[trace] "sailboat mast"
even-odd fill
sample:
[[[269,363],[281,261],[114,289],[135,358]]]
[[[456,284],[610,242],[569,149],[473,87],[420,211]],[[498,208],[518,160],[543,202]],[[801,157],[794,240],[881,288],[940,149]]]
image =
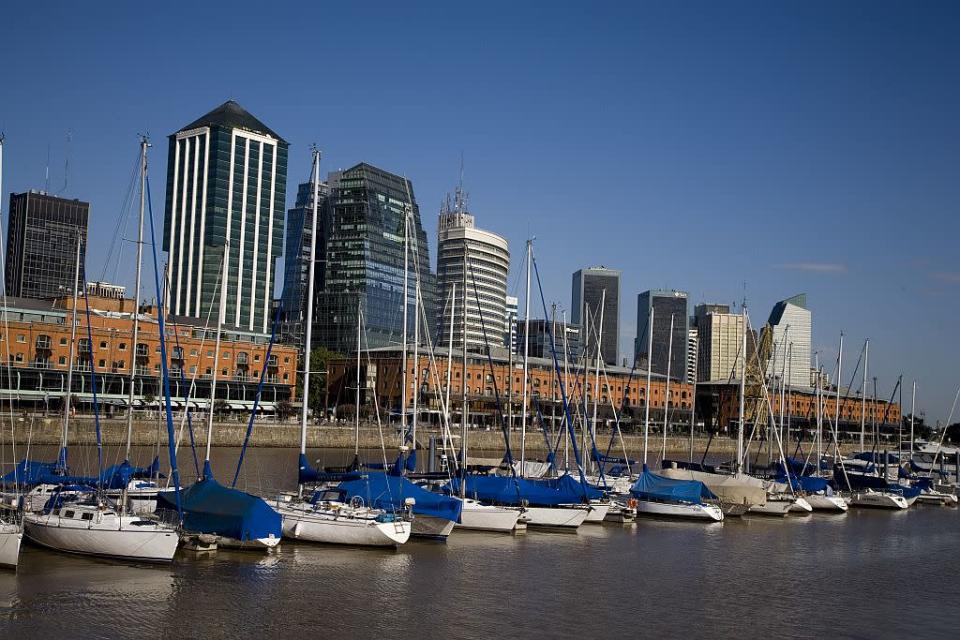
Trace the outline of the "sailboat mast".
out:
[[[867,389],[866,389],[869,352],[869,339],[866,338],[864,350],[864,365],[862,377],[861,403],[860,446],[860,451],[865,450],[865,423],[866,397]]]
[[[226,300],[225,295],[228,257],[230,248],[229,238],[225,238],[221,263],[221,272],[214,357],[214,365],[211,379],[210,396],[210,405],[208,414],[204,471],[206,477],[210,472],[210,460],[212,441],[214,415],[215,411],[217,381],[219,370],[220,351],[222,328],[226,315]]]
[[[453,413],[451,405],[451,397],[453,340],[456,294],[456,283],[454,282],[452,286],[450,301],[450,324],[448,336],[448,349],[445,398],[446,418],[446,427],[444,435],[444,451],[448,451],[447,446],[447,441],[450,434],[450,427]]]
[[[591,442],[596,442],[597,422],[597,417],[600,389],[601,342],[606,290],[602,290],[599,322],[594,329],[597,337],[596,344],[595,374],[594,395],[593,412],[591,430]],[[592,471],[592,461],[588,465],[588,470]]]
[[[747,343],[748,322],[746,304],[744,303],[741,308],[743,331],[743,335],[741,347],[741,355],[743,363],[743,369],[741,374],[740,385],[739,409],[737,441],[737,456],[735,464],[735,473],[740,474],[743,466],[744,444],[745,397],[746,385],[746,379],[748,366],[747,357]]]
[[[312,335],[317,234],[319,213],[320,167],[320,151],[315,146],[312,151],[313,177],[313,205],[310,242],[310,254],[308,268],[308,277],[306,297],[306,315],[304,331],[303,360],[305,364],[301,402],[301,413],[300,454],[305,454],[306,450],[311,368]],[[359,415],[359,405],[356,411]]]
[[[915,445],[914,444],[914,422],[916,403],[916,382],[914,379],[912,386],[912,399],[911,406],[910,429],[910,455],[912,460]]]
[[[133,357],[130,368],[128,402],[126,444],[125,459],[129,461],[131,450],[134,400],[135,394],[136,368],[136,353],[139,335],[139,308],[141,293],[141,278],[146,189],[147,151],[149,144],[148,140],[145,136],[141,138],[140,179],[140,201],[136,261],[133,318],[132,339],[132,349]]]
[[[407,380],[407,370],[409,365],[407,360],[408,336],[408,303],[409,269],[409,241],[408,224],[409,216],[406,203],[404,209],[403,234],[404,254],[402,298],[402,353],[401,360],[402,364],[401,381],[400,408],[401,427],[400,434],[402,447],[406,438],[407,418],[406,412]]]
[[[822,418],[823,400],[822,375],[819,362],[819,354],[815,355],[815,367],[817,372],[816,383],[816,424],[817,428],[816,441],[816,451],[817,455],[816,460],[816,475],[820,476],[820,461],[822,458],[822,430],[823,422]]]
[[[357,337],[356,360],[356,375],[355,382],[356,386],[355,393],[355,431],[354,446],[355,459],[358,458],[359,450],[360,414],[360,389],[361,347],[362,304],[358,295],[357,310]]]
[[[414,368],[411,428],[412,449],[415,451],[417,446],[416,435],[417,430],[418,408],[418,399],[420,384],[419,346],[420,334],[420,292],[419,269],[415,266],[415,280],[414,287],[415,291],[414,318],[414,333],[413,354]]]
[[[74,365],[76,355],[75,351],[77,320],[78,285],[80,277],[80,266],[81,240],[78,232],[76,239],[76,251],[72,310],[71,315],[71,327],[69,351],[69,360],[64,401],[64,415],[61,442],[61,455],[65,457],[72,398],[72,384]]]
[[[520,454],[521,478],[525,475],[525,449],[527,418],[528,386],[528,367],[530,335],[530,300],[531,278],[532,246],[532,240],[528,239],[526,245],[527,252],[526,259],[526,280],[524,332],[524,343],[522,407],[521,422],[521,447]]]
[[[563,312],[562,321],[564,329],[563,346],[564,387],[569,388],[569,348],[566,327],[566,312]],[[566,411],[560,419],[563,423],[564,443],[564,470],[566,471],[569,467],[569,428],[566,424]]]
[[[652,341],[655,309],[651,306],[647,331],[648,331],[647,358],[646,369],[647,369],[645,399],[645,416],[643,446],[643,464],[646,465],[648,456],[648,444],[650,420],[651,387],[652,377]]]
[[[462,478],[460,486],[461,499],[466,497],[466,479],[468,456],[467,437],[468,404],[467,377],[467,244],[465,238],[463,248],[462,279],[462,316],[461,320],[462,334],[462,359],[461,382],[462,399],[461,410],[461,474]]]
[[[668,357],[665,387],[664,410],[664,417],[662,439],[661,461],[666,458],[667,435],[670,403],[670,385],[672,358],[673,342],[675,315],[671,313],[670,330],[668,344]]]

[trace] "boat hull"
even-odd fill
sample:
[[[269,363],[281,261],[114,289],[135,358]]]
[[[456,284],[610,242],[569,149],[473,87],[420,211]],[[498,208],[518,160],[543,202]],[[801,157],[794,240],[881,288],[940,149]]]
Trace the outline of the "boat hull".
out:
[[[588,514],[589,507],[585,506],[535,507],[524,507],[523,517],[529,527],[572,531],[576,531],[585,520]]]
[[[768,498],[764,504],[756,504],[750,507],[748,513],[759,515],[777,517],[785,517],[793,507],[793,500]]]
[[[22,533],[18,526],[12,524],[0,523],[0,568],[16,568],[18,564],[20,546],[22,541]]]
[[[928,504],[944,506],[957,506],[958,502],[957,495],[935,491],[924,491],[917,497],[917,501],[923,504]]]
[[[244,540],[223,536],[217,536],[217,544],[219,548],[226,548],[235,550],[259,552],[269,551],[280,544],[281,538],[271,534],[269,537]]]
[[[870,491],[854,493],[851,502],[851,506],[862,508],[873,508],[895,510],[904,510],[909,508],[908,501],[899,495],[882,492]]]
[[[25,514],[24,519],[24,533],[32,542],[62,552],[145,562],[171,562],[179,543],[179,536],[174,529],[155,522],[145,525],[132,524],[140,518],[129,516],[106,518],[99,523],[63,518],[56,514]]]
[[[724,517],[722,509],[718,505],[708,504],[670,503],[638,499],[636,509],[638,515],[666,518],[675,518],[713,522],[723,521]]]
[[[516,510],[481,504],[470,500],[465,500],[461,512],[460,522],[456,523],[455,527],[460,529],[504,533],[512,533],[515,529],[521,513]]]
[[[411,535],[415,537],[445,540],[451,533],[455,525],[455,521],[429,516],[415,514],[412,521]]]
[[[603,502],[591,502],[589,511],[584,521],[585,524],[602,524],[604,521],[610,509],[610,504]]]
[[[282,518],[282,529],[284,537],[295,540],[319,543],[357,546],[394,547],[406,543],[411,534],[411,526],[409,522],[398,520],[394,522],[380,522],[370,518],[335,517],[331,515],[306,512],[301,509],[281,507],[277,509]]]
[[[844,498],[838,495],[812,494],[804,497],[814,511],[841,513],[848,511],[849,506]]]
[[[795,497],[788,513],[803,515],[812,513],[813,509],[812,506],[805,497]]]
[[[604,519],[604,523],[629,524],[636,522],[637,512],[636,508],[619,504],[613,504],[607,513]]]

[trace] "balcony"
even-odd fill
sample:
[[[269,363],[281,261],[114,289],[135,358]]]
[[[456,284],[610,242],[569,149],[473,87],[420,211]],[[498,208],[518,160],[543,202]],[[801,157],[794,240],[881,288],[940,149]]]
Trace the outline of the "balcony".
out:
[[[47,335],[39,335],[36,340],[36,349],[39,351],[49,351],[51,348],[51,338]]]
[[[278,367],[279,361],[277,356],[275,355],[271,355],[268,360],[266,365],[270,368],[274,368]]]
[[[181,362],[184,360],[184,356],[182,347],[174,347],[171,351],[171,361]]]
[[[38,358],[30,361],[30,367],[38,369],[48,369],[52,368],[50,360],[46,358]]]
[[[138,343],[135,350],[135,354],[137,358],[149,358],[149,346],[144,343]]]
[[[249,366],[249,355],[245,352],[238,352],[236,359],[236,366]]]

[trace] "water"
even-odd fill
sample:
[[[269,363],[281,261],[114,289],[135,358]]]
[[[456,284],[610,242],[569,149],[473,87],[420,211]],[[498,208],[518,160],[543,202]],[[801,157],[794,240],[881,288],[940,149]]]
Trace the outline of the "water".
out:
[[[221,551],[206,559],[181,553],[171,567],[144,567],[56,554],[25,545],[18,573],[0,573],[0,637],[32,638],[265,637],[288,635],[326,637],[509,638],[680,636],[780,638],[825,636],[857,638],[957,637],[951,605],[960,573],[960,510],[917,506],[903,513],[855,510],[845,515],[817,515],[779,519],[749,518],[710,525],[644,520],[632,527],[584,525],[578,534],[529,533],[519,537],[456,531],[446,543],[412,541],[395,552],[285,543],[271,555]],[[250,449],[244,483],[275,488],[291,485],[297,452],[288,450]],[[213,467],[221,479],[232,477],[235,450],[216,450]],[[330,464],[344,461],[352,452],[316,452]]]

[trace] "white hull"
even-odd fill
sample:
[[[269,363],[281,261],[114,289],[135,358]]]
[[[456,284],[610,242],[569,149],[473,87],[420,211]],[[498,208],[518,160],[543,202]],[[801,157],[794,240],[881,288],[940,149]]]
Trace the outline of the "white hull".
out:
[[[878,508],[896,510],[903,510],[909,507],[909,502],[899,495],[888,493],[869,490],[853,494],[851,501],[850,506],[872,508]]]
[[[791,506],[789,512],[800,514],[807,514],[812,513],[813,509],[812,506],[805,497],[795,497]]]
[[[923,504],[929,504],[945,506],[956,506],[958,503],[957,495],[935,491],[924,491],[918,496],[917,500]]]
[[[585,506],[561,506],[559,507],[524,507],[523,518],[528,526],[559,529],[575,531],[586,519],[589,509]]]
[[[218,548],[226,548],[244,551],[268,551],[278,546],[282,539],[271,534],[266,538],[261,538],[250,540],[240,540],[229,537],[221,536],[217,536],[217,542]]]
[[[514,531],[521,513],[516,510],[482,504],[470,499],[464,499],[460,520],[455,526],[462,529],[505,533]]]
[[[806,501],[810,504],[814,511],[820,511],[841,513],[848,511],[849,506],[846,500],[842,497],[837,495],[812,494],[805,496]]]
[[[615,503],[610,507],[603,521],[609,523],[628,524],[636,522],[637,512],[636,508]]]
[[[724,516],[720,506],[710,504],[669,503],[637,499],[636,513],[649,516],[703,520],[713,522],[723,521]]]
[[[450,534],[454,528],[455,522],[450,520],[428,516],[414,514],[412,524],[411,534],[416,537],[421,537],[437,539],[446,539]]]
[[[24,519],[24,528],[27,538],[39,544],[55,550],[72,553],[148,562],[171,562],[179,543],[179,536],[175,529],[155,521],[145,521],[136,516],[120,515],[107,511],[94,512],[94,520],[82,520],[77,517],[63,517],[64,513],[74,512],[78,514],[91,511],[75,505],[70,505],[50,514],[25,514]],[[133,524],[137,522],[149,522],[149,524]]]
[[[598,524],[602,524],[606,517],[610,509],[610,504],[602,502],[591,502],[588,514],[583,523]]]
[[[0,567],[14,568],[18,565],[19,551],[22,540],[22,533],[17,525],[4,523],[0,523]]]
[[[361,517],[339,516],[327,511],[315,511],[308,505],[301,504],[281,505],[275,509],[281,515],[283,536],[291,539],[319,543],[361,546],[394,547],[406,543],[411,533],[410,522],[399,520],[392,522],[379,522],[373,517]]]
[[[765,504],[756,504],[750,507],[748,513],[753,514],[780,517],[785,517],[790,511],[793,506],[793,501],[786,499],[778,499],[768,498]]]

